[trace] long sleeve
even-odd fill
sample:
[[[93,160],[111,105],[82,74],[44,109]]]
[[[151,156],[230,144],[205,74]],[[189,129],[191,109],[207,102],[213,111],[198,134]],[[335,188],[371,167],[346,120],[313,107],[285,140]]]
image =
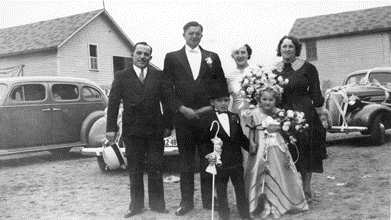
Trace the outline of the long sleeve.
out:
[[[109,95],[109,99],[107,113],[107,120],[106,131],[109,132],[117,132],[118,130],[117,121],[119,108],[120,106],[123,90],[122,92],[123,85],[122,87],[121,82],[122,80],[120,78],[122,71],[115,73],[114,79],[112,83],[111,89]]]
[[[312,100],[315,107],[320,107],[322,106],[324,102],[324,98],[323,96],[320,88],[319,75],[317,70],[316,67],[311,64],[310,64],[308,68],[308,71],[305,73],[308,79],[310,84],[309,87],[309,92]]]

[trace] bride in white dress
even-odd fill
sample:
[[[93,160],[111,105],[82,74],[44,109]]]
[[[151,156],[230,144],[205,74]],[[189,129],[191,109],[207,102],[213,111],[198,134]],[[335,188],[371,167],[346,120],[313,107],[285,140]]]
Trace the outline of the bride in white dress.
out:
[[[253,68],[260,68],[256,66],[249,65],[248,61],[251,57],[252,51],[251,47],[247,44],[236,44],[231,51],[231,56],[236,64],[236,69],[230,72],[225,76],[227,80],[228,87],[231,98],[231,102],[229,108],[230,111],[236,113],[241,117],[241,121],[242,127],[244,134],[248,137],[249,132],[249,128],[245,126],[243,115],[248,113],[252,109],[249,109],[250,104],[245,99],[240,90],[241,88],[241,84],[243,73],[250,71]],[[248,152],[242,150],[243,156],[243,164],[245,168],[248,156]]]

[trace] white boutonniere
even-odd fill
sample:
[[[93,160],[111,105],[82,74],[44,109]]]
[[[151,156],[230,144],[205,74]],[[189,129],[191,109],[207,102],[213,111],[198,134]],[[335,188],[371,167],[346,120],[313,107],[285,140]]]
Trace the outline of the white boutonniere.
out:
[[[205,60],[205,61],[209,68],[211,68],[213,63],[212,59],[210,58],[212,57],[207,57]]]

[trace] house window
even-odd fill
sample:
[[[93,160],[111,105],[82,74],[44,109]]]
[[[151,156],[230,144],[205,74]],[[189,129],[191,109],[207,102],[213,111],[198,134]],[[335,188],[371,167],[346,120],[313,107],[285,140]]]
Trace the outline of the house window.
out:
[[[317,60],[317,52],[316,41],[309,41],[305,43],[306,47],[306,53],[307,59],[308,61]]]
[[[97,49],[97,45],[95,45],[89,44],[89,58],[90,56],[89,60],[90,70],[98,70],[98,64]]]

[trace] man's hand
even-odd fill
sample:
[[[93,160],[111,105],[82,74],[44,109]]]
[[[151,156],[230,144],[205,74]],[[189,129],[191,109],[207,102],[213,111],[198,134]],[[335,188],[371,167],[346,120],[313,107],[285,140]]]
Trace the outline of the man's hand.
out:
[[[190,120],[191,119],[195,119],[193,118],[199,119],[199,117],[196,112],[192,109],[185,106],[181,106],[179,110],[179,112],[181,112],[186,118]]]
[[[164,130],[163,137],[164,138],[171,136],[172,132],[172,129],[165,128],[167,129]]]
[[[115,140],[116,132],[106,132],[106,139],[107,139],[109,143],[113,143]]]

